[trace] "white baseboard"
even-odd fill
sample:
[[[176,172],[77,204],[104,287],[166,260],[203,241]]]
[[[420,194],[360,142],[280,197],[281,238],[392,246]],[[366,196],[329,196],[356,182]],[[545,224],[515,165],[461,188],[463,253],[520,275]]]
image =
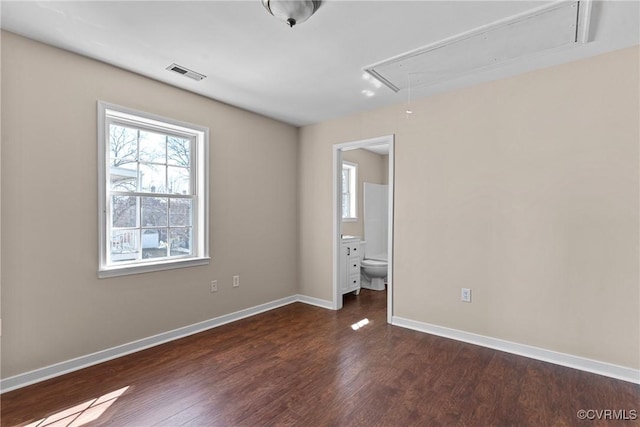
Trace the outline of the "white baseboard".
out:
[[[235,321],[299,301],[318,305],[304,300],[319,302],[323,301],[312,298],[295,295],[246,309],[166,332],[76,358],[62,362],[4,379],[0,380],[0,394],[68,373],[94,365],[184,337],[208,330]]]
[[[298,294],[297,296],[297,301],[327,309],[333,310],[333,302],[325,300],[307,296]]]
[[[624,367],[577,356],[494,338],[458,330],[393,316],[392,321],[393,325],[469,343],[555,364],[593,373],[638,384],[640,384],[640,370]]]

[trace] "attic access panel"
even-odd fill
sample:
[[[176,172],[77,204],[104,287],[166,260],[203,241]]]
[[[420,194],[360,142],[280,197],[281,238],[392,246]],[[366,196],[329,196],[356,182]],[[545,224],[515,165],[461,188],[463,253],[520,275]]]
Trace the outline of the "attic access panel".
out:
[[[482,70],[489,69],[513,60],[520,59],[554,49],[586,42],[586,38],[590,7],[590,2],[580,1],[555,3],[505,20],[499,21],[389,59],[366,68],[364,70],[396,92],[403,89],[435,84]]]

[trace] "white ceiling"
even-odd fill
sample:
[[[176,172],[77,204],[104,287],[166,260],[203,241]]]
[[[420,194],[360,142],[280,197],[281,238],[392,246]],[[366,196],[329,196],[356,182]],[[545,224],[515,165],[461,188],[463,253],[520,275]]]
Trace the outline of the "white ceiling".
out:
[[[384,86],[377,88],[362,77],[364,68],[396,56],[525,12],[551,2],[519,1],[324,1],[318,12],[306,22],[291,28],[268,14],[259,0],[245,1],[39,1],[5,1],[1,2],[1,24],[3,29],[124,68],[190,91],[299,126],[408,100],[406,88],[396,93]],[[526,56],[495,67],[462,76],[453,76],[412,90],[411,97],[416,98],[599,54],[640,43],[640,1],[594,1],[591,10],[589,43],[551,51],[542,55]],[[197,82],[165,70],[173,62],[208,76],[203,81]],[[375,94],[367,98],[362,90],[370,90]]]

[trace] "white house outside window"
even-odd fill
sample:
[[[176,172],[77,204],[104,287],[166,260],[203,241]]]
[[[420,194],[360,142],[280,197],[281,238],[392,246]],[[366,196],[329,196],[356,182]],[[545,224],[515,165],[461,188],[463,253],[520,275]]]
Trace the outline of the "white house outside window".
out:
[[[342,169],[342,217],[343,221],[357,221],[357,164],[344,161]]]
[[[98,102],[99,137],[100,209],[100,256],[99,277],[105,277],[204,264],[208,263],[208,128],[189,124],[105,103]]]

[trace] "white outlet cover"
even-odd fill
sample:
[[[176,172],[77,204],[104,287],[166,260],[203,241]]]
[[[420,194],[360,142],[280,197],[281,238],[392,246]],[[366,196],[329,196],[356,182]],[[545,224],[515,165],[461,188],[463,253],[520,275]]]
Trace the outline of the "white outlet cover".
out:
[[[461,301],[466,302],[471,302],[471,289],[467,288],[462,288],[461,291]]]

